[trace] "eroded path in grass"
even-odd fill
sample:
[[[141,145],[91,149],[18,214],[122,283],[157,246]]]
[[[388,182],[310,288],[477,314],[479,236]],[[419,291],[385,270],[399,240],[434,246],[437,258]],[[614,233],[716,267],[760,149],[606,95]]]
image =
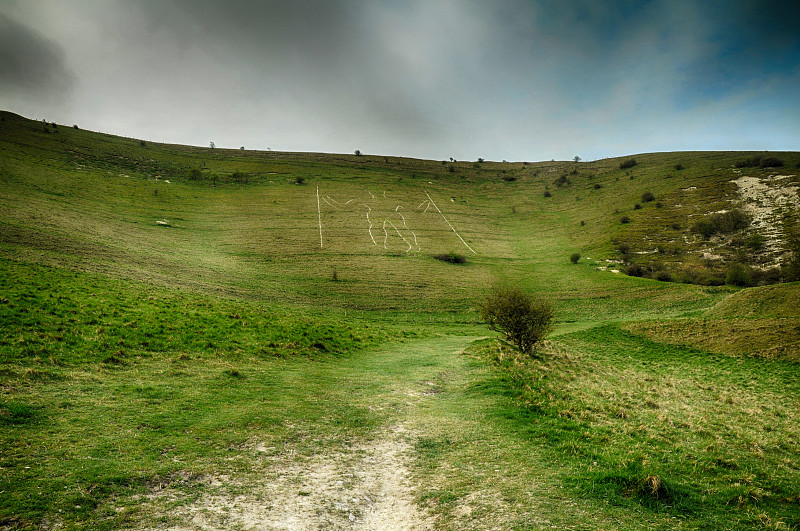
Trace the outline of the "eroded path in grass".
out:
[[[209,473],[154,490],[145,501],[152,520],[166,523],[149,529],[352,529],[397,530],[450,529],[573,529],[575,521],[592,523],[585,529],[622,529],[613,512],[600,511],[596,501],[578,498],[564,489],[565,465],[539,454],[539,447],[519,435],[505,418],[499,394],[489,389],[498,383],[487,364],[463,352],[476,337],[447,336],[395,344],[340,360],[296,363],[279,372],[279,381],[270,383],[280,388],[286,400],[279,407],[287,408],[281,428],[285,435],[274,439],[262,431],[231,451],[229,458]],[[305,400],[325,413],[313,419],[290,408]]]
[[[174,511],[184,523],[170,529],[345,529],[412,530],[432,528],[432,520],[424,515],[414,502],[414,489],[409,480],[409,471],[406,461],[410,446],[399,430],[391,430],[377,438],[342,450],[308,456],[273,454],[270,448],[256,446],[255,452],[263,454],[257,466],[258,472],[250,474],[212,476],[202,479],[206,486],[205,492],[193,503],[178,508]]]
[[[147,501],[155,509],[153,519],[164,518],[163,512],[169,507],[170,529],[360,529],[402,530],[433,529],[436,520],[418,505],[420,494],[413,475],[414,447],[427,436],[420,432],[428,403],[443,397],[449,385],[459,385],[464,376],[463,350],[475,337],[448,336],[409,343],[392,344],[376,351],[362,353],[346,359],[327,362],[298,364],[284,372],[282,385],[295,394],[311,393],[336,408],[336,401],[356,412],[368,412],[369,419],[361,419],[365,423],[374,423],[374,428],[362,435],[332,430],[329,424],[321,423],[316,434],[313,427],[297,421],[295,437],[262,441],[256,436],[229,458],[240,463],[223,471],[155,488]],[[291,429],[294,419],[287,417],[285,422]]]

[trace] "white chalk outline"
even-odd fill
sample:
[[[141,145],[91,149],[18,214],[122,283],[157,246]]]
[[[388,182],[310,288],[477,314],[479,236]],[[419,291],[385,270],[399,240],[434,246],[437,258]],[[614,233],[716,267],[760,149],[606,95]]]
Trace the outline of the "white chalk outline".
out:
[[[319,192],[319,188],[317,185],[316,192],[317,197],[318,215],[319,230],[320,238],[320,248],[323,248],[323,240],[322,231],[321,214],[320,199]]]
[[[404,242],[408,245],[408,250],[407,248],[406,253],[408,253],[413,247],[409,241],[405,238],[399,230],[391,221],[385,219],[384,223],[387,223],[392,226]],[[388,239],[388,234],[387,237]]]
[[[368,205],[364,204],[360,205],[363,206],[367,208],[366,217],[369,224],[368,231],[370,237],[373,243],[373,244],[377,246],[377,243],[374,238],[371,230],[372,228],[372,221],[370,220],[369,213],[372,209]]]
[[[398,235],[408,246],[406,253],[411,252],[416,246],[416,252],[421,252],[421,247],[419,243],[415,232],[408,227],[406,219],[399,211],[404,206],[396,205],[394,212],[401,218],[403,228],[413,235],[413,244],[403,235],[398,227],[387,218],[384,218],[383,222],[384,240],[383,245],[384,249],[388,250],[388,245],[389,232],[386,226],[390,225]],[[432,204],[441,217],[463,244],[468,249],[474,254],[478,254],[463,238],[450,222],[427,191],[423,190],[429,200],[423,201],[417,208],[418,211],[425,204],[425,208],[421,213],[426,213]],[[318,218],[320,240],[320,248],[324,248],[324,244],[321,217],[321,202],[319,190],[319,185],[316,189],[317,198]],[[372,232],[373,224],[369,214],[373,210],[368,204],[360,203],[359,206],[364,206],[367,210],[365,213],[368,224],[368,233],[374,245],[378,245]],[[332,207],[348,205],[356,199],[350,199],[343,204],[327,195],[321,199],[327,204]],[[374,201],[377,198],[370,190],[366,190]],[[382,194],[384,198],[388,199],[385,189]]]
[[[383,246],[385,250],[388,250],[387,246],[388,236],[388,232],[386,229],[386,225],[388,220],[384,219],[383,222],[383,228],[382,226],[385,235],[384,239]]]
[[[332,206],[335,206],[331,203],[336,203],[336,205],[346,205],[355,200],[353,199],[348,200],[344,203],[342,203],[330,197],[330,195],[326,195],[323,199],[325,202]]]
[[[468,249],[472,252],[477,255],[476,251],[469,246],[461,236],[447,219],[431,197],[426,190],[424,190],[425,194],[436,209],[451,229]]]
[[[398,205],[395,210],[395,213],[402,219],[404,228],[412,234],[414,238],[414,244],[417,248],[417,252],[421,252],[421,248],[418,242],[415,232],[408,227],[406,221],[405,217],[399,212],[399,209],[402,208],[402,205]],[[410,251],[411,247],[408,248],[410,249],[405,252],[407,253]],[[404,239],[405,242],[405,238]]]

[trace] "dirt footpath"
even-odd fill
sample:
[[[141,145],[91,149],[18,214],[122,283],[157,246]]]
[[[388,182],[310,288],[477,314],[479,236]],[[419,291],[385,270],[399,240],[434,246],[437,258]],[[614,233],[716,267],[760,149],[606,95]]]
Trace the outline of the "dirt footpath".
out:
[[[409,474],[406,462],[410,446],[402,426],[395,426],[380,438],[345,452],[304,458],[282,454],[273,454],[274,449],[255,444],[253,450],[261,454],[264,470],[262,481],[253,483],[250,474],[245,478],[223,476],[203,478],[205,494],[193,503],[177,507],[171,515],[187,523],[182,526],[168,528],[174,531],[232,529],[257,530],[304,530],[327,529],[399,530],[419,530],[432,529],[432,522],[414,504],[414,489],[407,480]],[[151,495],[151,501],[163,502],[179,495],[168,489]]]

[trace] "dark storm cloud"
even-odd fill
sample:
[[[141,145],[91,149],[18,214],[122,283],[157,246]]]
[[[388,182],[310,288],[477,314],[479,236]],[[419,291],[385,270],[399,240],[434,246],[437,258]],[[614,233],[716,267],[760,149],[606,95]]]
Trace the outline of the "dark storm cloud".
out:
[[[74,75],[65,65],[65,54],[58,44],[46,38],[33,29],[0,13],[0,97],[30,100],[42,99],[49,102],[67,99],[74,84]]]
[[[610,156],[641,151],[688,149],[788,149],[800,144],[800,108],[795,97],[800,79],[800,23],[794,3],[774,0],[703,1],[635,1],[421,0],[229,1],[196,0],[8,1],[16,19],[48,36],[30,49],[44,50],[77,73],[73,110],[102,128],[157,140],[260,148],[381,153],[441,158],[537,159]],[[17,51],[26,37],[18,31],[6,38]],[[67,53],[59,58],[59,44]]]
[[[379,131],[385,129],[396,134],[426,136],[437,127],[431,121],[419,93],[408,92],[408,79],[402,65],[387,56],[379,35],[373,32],[363,12],[366,8],[362,2],[343,1],[249,2],[227,3],[185,0],[176,2],[146,2],[137,4],[144,19],[144,32],[151,34],[162,32],[167,33],[176,50],[196,47],[205,51],[211,59],[224,69],[235,64],[237,92],[251,98],[267,116],[280,113],[273,106],[293,108],[299,119],[310,125],[329,130],[330,135],[355,129]]]
[[[795,2],[752,0],[735,4],[721,3],[701,4],[700,17],[710,25],[707,46],[709,53],[697,55],[685,70],[690,80],[688,90],[693,91],[698,100],[705,97],[720,98],[736,92],[740,87],[752,84],[767,85],[775,81],[790,80],[797,75],[800,64],[800,33],[797,29],[800,22],[800,8]]]

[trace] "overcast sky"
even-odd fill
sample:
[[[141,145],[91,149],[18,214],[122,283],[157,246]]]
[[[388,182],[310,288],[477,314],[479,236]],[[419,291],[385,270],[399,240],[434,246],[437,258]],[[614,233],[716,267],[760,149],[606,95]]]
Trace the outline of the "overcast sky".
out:
[[[0,0],[0,107],[29,117],[155,141],[238,148],[382,154],[438,159],[538,160],[605,157],[655,151],[692,150],[800,150],[800,2],[755,0],[702,1],[337,0],[237,1],[223,0]]]

